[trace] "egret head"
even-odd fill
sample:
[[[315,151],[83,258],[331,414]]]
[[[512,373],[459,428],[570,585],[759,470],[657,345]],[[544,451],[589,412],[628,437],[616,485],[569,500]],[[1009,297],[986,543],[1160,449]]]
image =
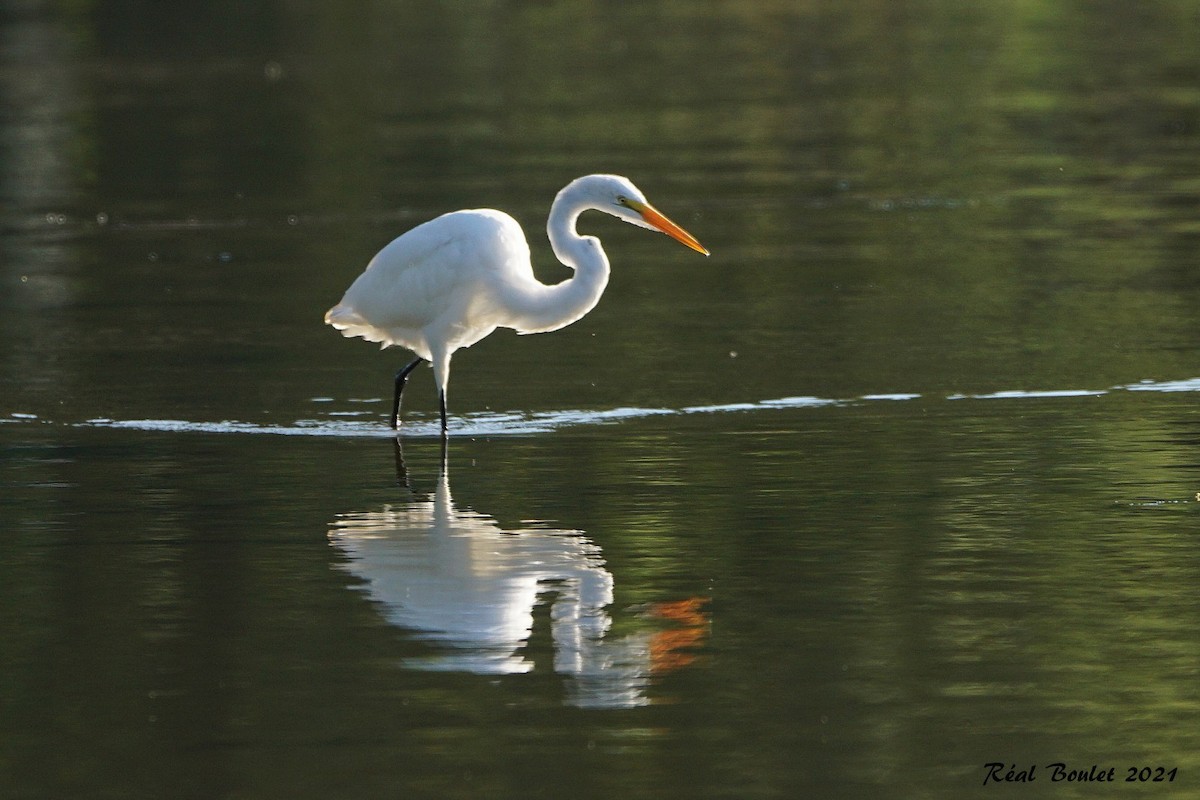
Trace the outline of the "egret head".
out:
[[[707,256],[709,252],[690,234],[651,205],[640,190],[626,177],[614,175],[590,175],[572,182],[588,195],[591,206],[632,224],[664,233],[688,247]]]

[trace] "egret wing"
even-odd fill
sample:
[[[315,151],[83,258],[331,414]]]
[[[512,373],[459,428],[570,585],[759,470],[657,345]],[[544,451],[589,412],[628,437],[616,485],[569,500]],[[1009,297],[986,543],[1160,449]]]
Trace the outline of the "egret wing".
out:
[[[451,212],[412,229],[385,246],[346,292],[341,302],[327,313],[325,321],[349,336],[358,336],[387,345],[400,344],[427,355],[426,331],[447,326],[495,328],[480,318],[480,309],[487,307],[486,294],[490,276],[522,256],[528,265],[528,247],[518,224],[510,217],[492,210]]]

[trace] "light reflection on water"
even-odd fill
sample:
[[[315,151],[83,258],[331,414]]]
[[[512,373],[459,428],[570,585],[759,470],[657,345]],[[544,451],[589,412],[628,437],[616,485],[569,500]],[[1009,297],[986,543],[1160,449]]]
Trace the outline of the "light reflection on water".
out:
[[[534,607],[548,603],[555,672],[568,677],[568,703],[587,708],[627,708],[650,703],[649,686],[654,674],[691,660],[680,648],[679,629],[664,633],[644,630],[621,635],[612,635],[613,575],[605,568],[602,553],[582,532],[540,526],[506,530],[489,516],[455,506],[450,491],[449,472],[444,463],[435,491],[430,497],[377,510],[342,514],[330,527],[330,542],[347,557],[342,568],[359,579],[370,598],[381,605],[388,621],[436,645],[436,654],[406,660],[409,668],[493,674],[524,673],[534,669],[534,661],[522,653],[534,632]],[[684,642],[689,647],[699,644],[705,623],[703,615],[694,610]],[[649,612],[661,616],[667,608],[687,608],[696,604],[694,598]],[[402,455],[397,444],[397,461],[402,470]]]
[[[892,402],[899,403],[923,399],[922,394],[901,392],[866,394],[854,399],[835,399],[805,396],[775,398],[760,401],[684,407],[679,409],[626,407],[607,409],[475,413],[453,418],[450,433],[455,436],[498,436],[539,434],[585,426],[615,424],[649,417],[760,412],[778,410],[850,406],[862,403]],[[362,404],[381,404],[382,399],[347,399],[354,409],[325,411],[321,418],[299,420],[292,424],[256,423],[233,420],[211,421],[192,421],[173,419],[122,419],[94,418],[76,426],[171,432],[356,437],[393,437],[396,433],[378,422],[357,418],[386,416],[359,408]],[[980,394],[953,394],[941,398],[947,401],[1050,400],[1100,397],[1121,392],[1187,393],[1200,391],[1200,378],[1163,381],[1145,381],[1102,389],[1007,390]],[[405,422],[399,434],[405,437],[436,437],[441,435],[438,422],[417,420]],[[0,423],[38,422],[54,424],[31,413],[13,412]],[[321,397],[312,401],[322,405],[336,402],[333,398]]]
[[[46,722],[55,689],[37,680],[54,663],[55,682],[119,706],[132,697],[151,722],[131,721],[118,748],[169,765],[219,766],[243,753],[274,752],[281,771],[316,781],[295,796],[334,796],[338,770],[313,762],[315,753],[402,782],[412,775],[437,783],[443,764],[498,771],[527,752],[584,770],[597,757],[609,771],[630,763],[695,795],[755,778],[774,786],[808,785],[820,796],[861,796],[896,782],[949,787],[940,796],[958,796],[989,760],[1172,758],[1190,771],[1193,701],[1196,556],[1189,536],[1196,472],[1182,463],[1197,437],[1185,394],[1116,392],[1106,396],[848,403],[722,414],[654,415],[560,429],[560,435],[451,437],[449,473],[440,476],[439,442],[418,437],[406,450],[413,485],[429,485],[429,495],[398,486],[392,441],[44,424],[26,418],[0,428],[44,443],[0,450],[5,507],[17,509],[16,557],[0,563],[1,588],[21,592],[0,614],[27,619],[0,657],[20,688],[5,746],[30,753],[58,740],[67,726],[112,732],[106,705]],[[69,738],[58,746],[66,763],[85,757],[89,744]]]
[[[521,4],[374,3],[363,13],[327,3],[112,3],[22,3],[0,23],[0,603],[0,786],[19,797],[686,797],[961,798],[978,786],[986,760],[1179,764],[1187,781],[1153,787],[1155,796],[1196,796],[1198,613],[1196,344],[1198,111],[1195,3],[763,3]],[[540,233],[551,197],[567,180],[596,169],[625,173],[649,190],[714,250],[703,268],[602,220],[583,219],[583,232],[601,235],[615,266],[606,297],[590,316],[557,335],[480,342],[458,370],[450,481],[414,499],[396,488],[383,398],[386,359],[332,336],[319,317],[382,244],[416,223],[453,208],[494,205],[522,221],[544,279],[563,277]],[[489,638],[443,617],[459,597],[405,607],[387,594],[435,559],[437,515],[480,566],[459,575],[488,618],[511,610],[510,626]],[[438,474],[432,393],[415,393],[404,438],[424,475]],[[1016,793],[1061,798],[1095,793],[1041,782]],[[521,571],[517,556],[558,560],[553,573]],[[523,673],[480,675],[479,657]],[[690,600],[711,594],[712,629]]]

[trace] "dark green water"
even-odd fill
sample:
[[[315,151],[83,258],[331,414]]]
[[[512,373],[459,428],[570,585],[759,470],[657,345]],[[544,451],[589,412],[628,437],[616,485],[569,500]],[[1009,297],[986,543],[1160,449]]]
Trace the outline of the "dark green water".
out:
[[[1195,797],[1200,779],[1200,411],[1200,92],[1194,3],[586,3],[172,4],[27,2],[0,12],[0,796],[18,798],[717,797]],[[605,299],[580,323],[545,337],[499,333],[456,357],[444,475],[429,370],[410,381],[402,452],[385,428],[390,377],[406,356],[339,337],[320,318],[379,247],[415,223],[456,207],[502,207],[523,222],[544,280],[562,279],[541,233],[550,199],[569,179],[595,170],[624,173],[714,252],[710,259],[596,214],[581,227],[603,238],[615,270]],[[1115,769],[1113,785],[1053,782],[1052,763]],[[1035,778],[1022,786],[982,785],[994,761]],[[1125,782],[1130,767],[1175,769],[1171,782]]]

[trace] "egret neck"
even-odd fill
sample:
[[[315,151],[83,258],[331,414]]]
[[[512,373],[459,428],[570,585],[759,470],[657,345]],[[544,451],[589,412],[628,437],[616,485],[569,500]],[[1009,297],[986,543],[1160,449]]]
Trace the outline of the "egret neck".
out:
[[[555,285],[546,285],[534,280],[534,285],[525,287],[513,299],[512,306],[518,317],[514,327],[521,333],[537,333],[557,330],[579,320],[597,305],[608,283],[610,272],[609,262],[597,237],[579,235],[575,228],[577,219],[585,210],[598,209],[595,198],[588,196],[587,187],[576,180],[559,192],[552,205],[547,224],[548,237],[557,259],[576,272],[573,276]]]

